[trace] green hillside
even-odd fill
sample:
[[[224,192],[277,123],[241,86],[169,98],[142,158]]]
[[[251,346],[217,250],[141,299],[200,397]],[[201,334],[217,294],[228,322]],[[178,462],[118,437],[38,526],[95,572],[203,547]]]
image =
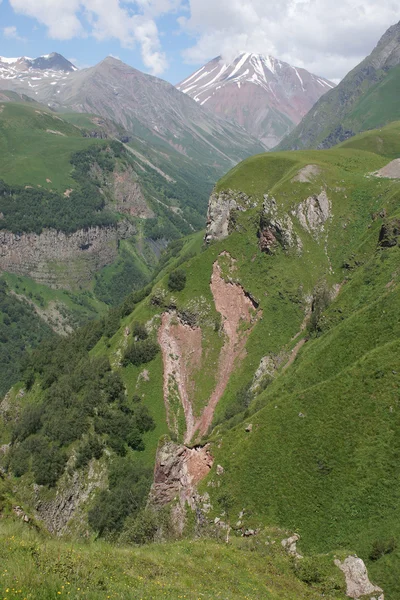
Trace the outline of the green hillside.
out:
[[[11,254],[11,265],[6,250],[0,267],[7,273],[7,284],[19,300],[29,303],[36,327],[64,334],[73,328],[101,315],[107,306],[117,306],[130,291],[140,288],[148,282],[163,250],[168,242],[190,233],[203,225],[208,195],[217,176],[213,169],[199,174],[199,168],[188,161],[186,167],[182,167],[183,158],[177,165],[175,150],[148,146],[146,142],[126,133],[122,128],[111,121],[94,115],[68,114],[60,116],[38,103],[24,101],[16,94],[8,91],[0,100],[0,229],[15,234],[40,234],[50,228],[68,234],[91,227],[116,227],[121,221],[130,223],[132,235],[119,241],[114,258],[87,265],[86,256],[63,260],[63,241],[59,257],[46,259],[46,246],[37,270],[28,265],[23,266],[25,255],[18,260]],[[19,338],[13,332],[12,340],[20,349],[19,356],[30,342],[26,335]],[[9,338],[0,341],[1,347],[9,354]],[[23,327],[19,321],[14,327],[21,332]],[[0,388],[2,394],[6,391],[5,383]],[[4,239],[2,243],[5,249],[9,243]],[[108,253],[106,240],[103,253]],[[15,383],[8,376],[4,381]],[[20,369],[16,361],[15,374]]]
[[[374,129],[392,122],[397,121],[400,117],[400,105],[399,101],[400,91],[400,65],[390,70],[384,79],[371,88],[353,107],[345,122],[347,127],[351,128],[356,133],[370,129]]]
[[[382,126],[399,118],[398,102],[400,50],[400,22],[388,29],[370,55],[345,76],[336,87],[324,95],[320,99],[298,125],[278,146],[278,150],[293,150],[309,148],[329,148],[363,131]]]
[[[161,561],[160,582],[166,589],[147,588],[147,598],[175,597],[169,561],[191,548],[205,571],[211,554],[221,561],[222,581],[210,577],[210,589],[184,584],[179,593],[192,597],[218,597],[281,598],[344,598],[344,579],[332,560],[356,553],[367,565],[371,581],[384,589],[386,600],[400,599],[398,575],[400,553],[398,452],[400,364],[399,292],[400,176],[384,177],[386,165],[400,156],[399,122],[364,134],[330,150],[263,154],[247,159],[219,181],[210,202],[209,246],[202,245],[202,233],[174,242],[162,258],[157,275],[149,286],[128,296],[120,306],[60,343],[50,342],[32,353],[22,380],[0,407],[4,419],[0,440],[11,447],[0,459],[16,500],[34,521],[56,533],[72,536],[97,535],[125,546],[116,551],[140,561]],[[198,486],[198,494],[188,496],[196,510],[183,509],[177,492],[173,503],[154,513],[147,501],[156,459],[157,482],[164,482],[163,467],[186,452],[204,452],[206,442],[214,463]],[[253,549],[250,571],[258,582],[249,590],[245,570],[238,569],[234,591],[231,576],[238,553]],[[298,550],[305,558],[282,554],[281,540],[296,531],[300,536]],[[169,546],[127,550],[125,544],[156,540],[167,539]],[[206,538],[194,548],[191,542],[170,542],[181,535]],[[79,498],[65,519],[59,504],[69,499]],[[104,545],[92,546],[104,573]],[[168,446],[178,453],[160,461],[157,451]],[[53,572],[46,569],[46,585],[60,585]],[[228,525],[231,538],[224,551],[216,540],[225,538]],[[17,552],[12,559],[22,571],[25,558]],[[106,573],[123,581],[115,564]],[[94,568],[88,552],[84,572]],[[124,590],[107,584],[117,597]],[[68,551],[63,542],[58,542],[60,555]],[[275,588],[274,576],[279,574],[281,589]],[[268,570],[265,576],[257,570],[260,563]],[[19,544],[28,534],[15,533]],[[48,559],[40,551],[37,565]],[[165,444],[167,438],[186,447]],[[244,569],[247,559],[242,554],[239,561]],[[219,235],[225,226],[229,236]]]

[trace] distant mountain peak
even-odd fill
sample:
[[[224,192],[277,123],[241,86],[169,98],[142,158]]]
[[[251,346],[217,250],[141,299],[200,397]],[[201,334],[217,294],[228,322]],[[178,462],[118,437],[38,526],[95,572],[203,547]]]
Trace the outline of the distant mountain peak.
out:
[[[177,89],[189,95],[202,106],[219,115],[236,121],[250,133],[260,139],[267,148],[271,148],[296,125],[322,95],[334,87],[333,83],[324,78],[311,74],[305,69],[292,66],[272,56],[241,51],[234,59],[228,60],[221,56],[215,58],[177,85]]]
[[[6,75],[5,71],[9,70],[11,76],[16,76],[19,74],[26,72],[26,73],[37,70],[40,71],[56,71],[66,73],[77,71],[77,67],[74,65],[60,54],[55,52],[34,58],[24,56],[13,58],[4,57],[0,56],[0,78],[3,78],[2,73]]]

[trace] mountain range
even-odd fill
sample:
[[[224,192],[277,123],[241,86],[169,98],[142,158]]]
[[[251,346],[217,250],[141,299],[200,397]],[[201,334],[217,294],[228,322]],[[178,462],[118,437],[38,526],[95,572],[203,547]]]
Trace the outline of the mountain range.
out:
[[[78,70],[61,56],[54,53],[37,59],[0,59],[0,88],[26,95],[58,112],[78,112],[95,114],[112,120],[130,132],[146,140],[149,145],[166,147],[181,155],[222,172],[246,156],[263,149],[261,143],[234,124],[209,114],[170,84],[162,80],[143,73],[112,57],[107,58],[94,67]]]
[[[187,94],[202,106],[206,107],[211,113],[232,120],[240,125],[253,136],[261,140],[267,149],[271,149],[288,133],[297,125],[319,98],[335,86],[324,78],[312,74],[302,68],[296,68],[271,56],[248,53],[242,53],[230,62],[218,56],[177,85],[178,89]]]

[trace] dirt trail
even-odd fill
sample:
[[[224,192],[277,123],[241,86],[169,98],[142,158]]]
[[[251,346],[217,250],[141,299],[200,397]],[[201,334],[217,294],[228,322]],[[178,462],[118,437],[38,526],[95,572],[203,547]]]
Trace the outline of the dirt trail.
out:
[[[246,342],[251,331],[251,323],[256,321],[259,315],[254,313],[256,307],[240,285],[228,282],[223,279],[218,261],[214,264],[210,285],[216,308],[222,317],[225,341],[220,354],[217,371],[216,385],[201,416],[195,420],[191,400],[194,393],[194,372],[201,368],[202,352],[202,333],[200,327],[193,328],[176,320],[176,314],[164,313],[158,337],[163,356],[164,370],[164,397],[169,427],[178,434],[178,421],[171,405],[177,401],[182,405],[186,422],[185,443],[189,443],[197,432],[198,437],[205,435],[211,425],[216,407],[225,390],[236,363],[244,356]],[[243,324],[248,324],[242,330]]]

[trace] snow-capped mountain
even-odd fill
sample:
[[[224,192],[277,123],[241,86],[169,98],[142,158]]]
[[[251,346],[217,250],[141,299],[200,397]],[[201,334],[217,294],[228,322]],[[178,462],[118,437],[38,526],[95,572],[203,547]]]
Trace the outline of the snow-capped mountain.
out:
[[[312,74],[304,69],[294,67],[273,57],[247,53],[242,53],[229,63],[218,57],[208,63],[178,85],[177,89],[189,95],[199,104],[220,116],[234,120],[254,136],[261,140],[267,148],[271,148],[296,126],[321,96],[334,87],[333,83],[323,78]]]
[[[6,83],[19,85],[24,92],[30,92],[34,98],[36,88],[38,88],[42,82],[50,83],[53,79],[55,83],[60,80],[66,79],[68,75],[78,70],[75,66],[61,55],[56,53],[53,53],[35,58],[24,57],[12,58],[8,58],[0,56],[0,86],[4,89],[12,88],[15,86]]]

